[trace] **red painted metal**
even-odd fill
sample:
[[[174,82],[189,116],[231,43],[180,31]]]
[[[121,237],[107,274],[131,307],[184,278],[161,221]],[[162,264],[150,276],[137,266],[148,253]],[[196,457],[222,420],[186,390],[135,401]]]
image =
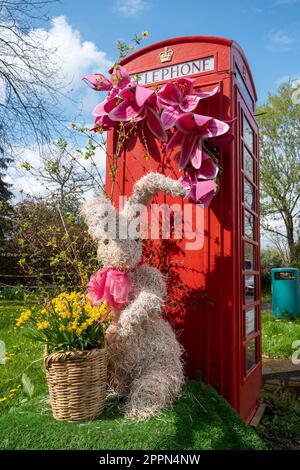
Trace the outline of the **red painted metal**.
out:
[[[220,93],[201,103],[201,113],[225,120],[234,119],[233,130],[235,138],[231,145],[223,148],[220,153],[220,164],[222,168],[220,190],[209,208],[205,210],[205,238],[203,248],[197,251],[187,251],[173,256],[183,264],[179,273],[181,282],[188,288],[203,294],[185,308],[185,322],[180,338],[186,350],[186,373],[191,378],[201,378],[213,386],[228,400],[248,423],[251,419],[257,407],[261,385],[261,349],[259,255],[259,199],[258,130],[255,115],[256,93],[252,76],[248,63],[240,46],[232,40],[212,37],[196,36],[171,39],[145,47],[126,58],[122,63],[131,74],[142,72],[214,55],[215,67],[213,71],[193,75],[197,87],[208,91],[219,84]],[[145,158],[146,150],[139,138],[131,137],[119,158],[113,201],[118,205],[118,195],[130,195],[134,181],[149,171],[158,171],[175,178],[180,176],[177,163],[166,156],[160,143],[148,138],[150,158]],[[112,183],[109,169],[116,142],[114,131],[108,132],[106,188],[110,193]],[[175,52],[170,63],[160,64],[159,53],[167,46]],[[252,318],[255,311],[255,330],[246,336],[245,312]],[[254,202],[251,208],[247,208],[244,187],[251,187]],[[253,146],[247,146],[243,121],[252,130]],[[249,178],[244,163],[243,151],[253,165],[253,174]],[[252,238],[249,234],[249,224],[244,226],[244,211],[254,224]],[[179,199],[159,195],[155,201],[180,202]],[[245,247],[255,252],[252,261],[244,257]],[[179,247],[184,248],[184,240],[178,243]],[[252,285],[253,279],[256,287],[254,295]],[[256,342],[254,354],[250,347]],[[245,236],[245,229],[250,237]]]

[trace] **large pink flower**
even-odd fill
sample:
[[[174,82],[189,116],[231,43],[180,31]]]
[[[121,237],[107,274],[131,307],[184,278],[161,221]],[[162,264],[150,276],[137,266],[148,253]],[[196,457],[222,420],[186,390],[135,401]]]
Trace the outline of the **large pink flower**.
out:
[[[202,204],[205,208],[209,207],[211,201],[214,196],[217,186],[214,180],[198,180],[197,178],[193,178],[187,175],[181,178],[180,180],[182,184],[187,190],[187,195],[186,197],[190,200],[195,203]]]
[[[119,92],[119,97],[123,101],[111,110],[108,115],[112,121],[123,122],[131,122],[133,121],[137,122],[145,119],[149,129],[155,137],[163,141],[167,141],[167,135],[162,125],[158,111],[157,95],[154,90],[140,86],[136,84],[131,84]]]
[[[93,112],[94,116],[96,116],[94,126],[91,130],[95,131],[100,128],[103,130],[108,130],[112,128],[117,127],[118,123],[110,119],[108,115],[111,110],[119,104],[118,98],[121,91],[130,84],[131,80],[130,76],[126,70],[122,67],[118,66],[113,69],[110,80],[101,74],[88,75],[82,78],[89,86],[98,91],[110,91],[104,101],[97,105]]]
[[[167,151],[170,151],[180,144],[181,148],[179,159],[179,166],[181,169],[185,168],[189,161],[195,169],[200,169],[203,157],[206,155],[202,148],[203,139],[208,139],[222,135],[228,132],[229,126],[227,123],[211,117],[192,113],[186,113],[178,118],[176,122],[176,131],[167,146]]]
[[[93,112],[93,113],[96,117],[95,122],[95,124],[92,130],[96,131],[99,127],[100,128],[105,131],[118,126],[118,122],[114,121],[109,118],[109,114],[112,109],[117,106],[118,102],[118,101],[117,97],[109,99],[108,96],[104,101],[97,105]]]
[[[187,197],[195,203],[199,203],[204,205],[204,207],[208,207],[214,195],[217,186],[214,180],[218,173],[218,167],[209,156],[205,154],[202,160],[201,168],[197,170],[191,166],[185,169],[185,174],[180,180],[184,187],[188,190]]]
[[[90,75],[87,75],[81,79],[86,83],[86,84],[92,88],[97,91],[107,91],[111,90],[113,86],[112,82],[108,79],[102,74],[98,73]]]
[[[165,108],[162,113],[161,118],[163,125],[166,130],[174,126],[178,118],[183,114],[189,112],[194,111],[201,99],[207,98],[212,96],[218,91],[218,87],[209,92],[198,92],[194,91],[193,86],[194,81],[187,78],[182,78],[173,83],[170,82],[163,86],[158,95],[160,105]]]
[[[102,74],[98,73],[86,76],[82,79],[86,84],[92,88],[97,91],[110,91],[110,99],[117,95],[118,91],[122,89],[129,84],[131,80],[130,76],[126,70],[123,67],[119,66],[113,69],[111,76],[111,80],[107,78]]]

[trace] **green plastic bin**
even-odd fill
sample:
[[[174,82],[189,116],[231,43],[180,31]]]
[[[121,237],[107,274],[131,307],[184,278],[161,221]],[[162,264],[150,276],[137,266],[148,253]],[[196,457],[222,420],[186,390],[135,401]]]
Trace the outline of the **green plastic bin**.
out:
[[[300,316],[300,298],[299,275],[299,270],[295,268],[273,268],[271,273],[272,297],[272,312],[273,316],[278,317],[288,314],[294,317]]]

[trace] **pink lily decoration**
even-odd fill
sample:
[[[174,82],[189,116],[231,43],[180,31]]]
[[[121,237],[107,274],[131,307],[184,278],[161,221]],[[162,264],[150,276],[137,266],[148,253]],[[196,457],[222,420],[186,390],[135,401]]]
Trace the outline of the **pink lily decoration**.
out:
[[[167,150],[168,152],[180,144],[181,150],[179,158],[179,165],[180,169],[184,169],[189,161],[195,169],[200,169],[203,157],[207,155],[202,149],[202,145],[203,139],[207,139],[219,136],[227,133],[229,129],[229,125],[227,123],[211,117],[192,113],[186,113],[178,118],[176,122],[176,132],[168,143]]]
[[[157,95],[154,90],[140,86],[136,84],[131,84],[119,92],[119,98],[123,100],[123,101],[111,110],[108,115],[112,121],[125,122],[129,122],[133,121],[137,122],[145,119],[149,129],[156,138],[162,141],[167,141],[167,134],[162,125],[158,111]]]
[[[110,111],[111,111],[117,106],[118,102],[118,98],[113,98],[109,99],[108,96],[104,101],[97,105],[93,112],[96,117],[94,126],[92,130],[96,131],[100,126],[102,130],[108,130],[112,128],[117,127],[118,122],[111,120],[109,116]]]
[[[187,113],[195,110],[200,100],[210,97],[217,93],[218,87],[209,92],[195,92],[193,88],[193,80],[186,78],[182,78],[173,83],[168,83],[162,87],[158,94],[160,105],[165,108],[162,113],[161,118],[165,130],[169,129],[174,126],[178,118],[185,113]]]
[[[130,84],[131,82],[131,78],[127,71],[122,67],[118,66],[119,67],[115,67],[112,73],[111,77],[111,81],[113,85],[116,90],[120,90],[124,88]]]
[[[218,167],[214,163],[211,158],[207,156],[208,157],[204,159],[200,170],[197,170],[192,167],[187,168],[184,175],[180,180],[182,184],[187,190],[187,198],[196,203],[203,204],[204,207],[209,207],[217,186],[214,180],[209,178],[215,178],[218,172]]]
[[[112,98],[117,95],[118,91],[122,89],[130,83],[131,79],[128,73],[123,67],[119,66],[114,68],[111,77],[111,81],[102,74],[98,73],[90,75],[87,75],[81,79],[86,83],[86,84],[92,88],[97,91],[111,91],[110,98]]]
[[[97,91],[107,91],[111,90],[113,86],[112,82],[108,79],[102,74],[98,73],[90,75],[87,75],[81,79],[86,83],[86,84],[92,88]]]
[[[108,130],[112,128],[117,127],[118,123],[115,121],[109,118],[108,114],[119,103],[118,98],[121,91],[130,84],[131,78],[127,71],[122,67],[116,67],[113,71],[111,77],[111,81],[106,79],[107,83],[106,85],[109,92],[105,100],[95,107],[93,113],[96,117],[94,127],[91,129],[95,131],[99,128],[103,130]],[[94,79],[89,79],[90,83],[92,83]],[[87,76],[86,78],[95,76]]]

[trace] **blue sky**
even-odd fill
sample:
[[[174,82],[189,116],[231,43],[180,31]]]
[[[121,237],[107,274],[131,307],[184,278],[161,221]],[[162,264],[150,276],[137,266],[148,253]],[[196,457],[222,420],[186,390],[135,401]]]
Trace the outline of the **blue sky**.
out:
[[[187,0],[89,0],[85,2],[74,0],[63,0],[49,11],[54,16],[65,16],[69,25],[80,33],[81,41],[92,41],[98,50],[106,53],[107,58],[112,60],[116,58],[115,43],[117,39],[129,39],[134,33],[146,30],[151,34],[147,43],[160,41],[167,38],[186,35],[213,35],[235,39],[243,47],[253,72],[260,102],[266,98],[268,91],[274,92],[281,80],[287,77],[300,77],[300,0],[257,0],[251,1]]]
[[[260,102],[265,100],[269,91],[275,92],[280,82],[289,78],[300,78],[300,0],[256,0],[250,1],[191,0],[86,0],[62,0],[50,6],[49,15],[51,20],[45,32],[42,28],[44,45],[54,51],[53,62],[57,61],[61,76],[66,79],[66,95],[73,99],[64,101],[64,110],[70,122],[84,122],[91,127],[93,120],[92,111],[103,97],[86,86],[81,80],[84,75],[97,72],[105,73],[117,58],[116,41],[121,38],[127,42],[132,38],[133,34],[148,31],[150,35],[143,45],[174,37],[189,35],[210,35],[231,38],[239,42],[246,54],[251,66]],[[13,185],[16,196],[21,190],[34,196],[44,190],[27,172],[12,167],[6,180]],[[41,164],[38,150],[34,146],[23,149],[23,160],[34,166]],[[103,155],[96,160],[100,170],[104,172],[105,159]],[[84,146],[86,142],[79,138],[79,144]]]

